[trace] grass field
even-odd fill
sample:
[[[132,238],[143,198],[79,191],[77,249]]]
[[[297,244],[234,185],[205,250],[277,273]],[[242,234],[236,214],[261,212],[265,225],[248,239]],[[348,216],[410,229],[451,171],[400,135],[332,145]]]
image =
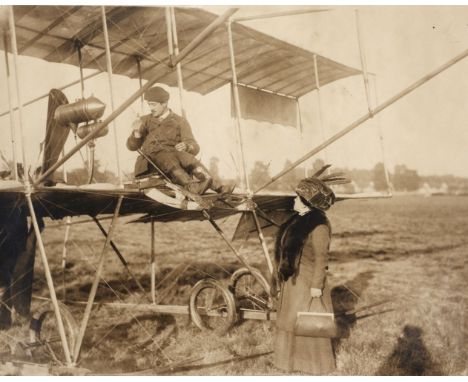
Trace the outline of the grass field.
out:
[[[468,197],[439,197],[425,198],[405,196],[386,200],[348,201],[336,204],[328,214],[333,227],[329,281],[333,288],[335,313],[356,310],[355,314],[339,319],[342,337],[335,341],[337,368],[336,375],[468,375],[468,323],[466,319],[468,307],[466,289],[468,285]],[[145,374],[194,375],[282,375],[281,371],[274,368],[272,350],[275,322],[247,321],[236,326],[225,336],[200,331],[183,315],[156,315],[143,312],[98,307],[92,312],[89,332],[85,338],[80,366],[90,369],[94,373],[121,373],[139,371]],[[191,287],[196,281],[208,275],[227,282],[231,273],[240,266],[207,222],[184,223],[156,224],[158,298],[166,304],[187,304]],[[98,254],[104,240],[94,224],[73,225],[68,246],[67,287],[67,300],[85,300],[90,288]],[[139,281],[149,291],[150,225],[122,223],[118,226],[115,241]],[[116,301],[137,302],[144,298],[114,254],[108,251],[103,280],[98,291],[98,301]],[[57,222],[48,221],[44,237],[59,296],[63,296],[61,258],[64,227],[52,228]],[[17,325],[0,335],[0,352],[6,360],[9,353],[22,357],[19,341],[27,342],[25,325]],[[242,251],[251,264],[266,272],[259,245],[254,241],[249,241]],[[48,294],[39,258],[34,293],[44,296]],[[236,222],[231,219],[221,224],[231,234]],[[77,318],[81,318],[83,307],[73,305],[71,309]],[[39,362],[44,360],[38,355],[29,361]],[[42,301],[34,300],[34,307]]]

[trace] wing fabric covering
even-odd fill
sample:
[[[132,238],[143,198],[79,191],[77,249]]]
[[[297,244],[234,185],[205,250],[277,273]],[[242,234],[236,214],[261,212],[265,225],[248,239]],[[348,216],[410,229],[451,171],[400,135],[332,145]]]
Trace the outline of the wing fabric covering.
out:
[[[41,173],[45,172],[57,162],[70,132],[70,125],[65,125],[59,124],[55,121],[54,117],[56,109],[61,105],[69,103],[63,92],[57,89],[53,89],[49,92],[46,131],[43,152],[43,161],[41,169]],[[52,173],[49,178],[53,175]]]
[[[346,77],[359,74],[358,70],[270,36],[234,21],[232,28],[238,83],[297,98],[316,89],[314,62],[315,55],[321,86]],[[14,6],[16,29],[20,54],[41,58],[47,61],[78,65],[77,46],[81,46],[82,62],[84,68],[106,71],[105,43],[102,29],[101,6],[33,6]],[[139,78],[139,64],[142,78],[148,80],[156,75],[157,81],[170,86],[177,86],[177,79],[175,70],[168,75],[166,70],[169,63],[164,7],[105,6],[113,67],[113,73],[124,75],[130,78]],[[232,77],[227,27],[221,26],[181,62],[185,89],[204,95],[232,82]],[[215,14],[199,8],[177,7],[175,13],[179,46],[181,51],[213,21],[217,18]]]
[[[261,215],[257,215],[262,232],[265,237],[275,237],[281,225],[291,217],[294,213],[294,211],[286,210],[282,210],[278,211],[268,211]],[[239,221],[232,239],[233,241],[240,240],[247,240],[253,235],[257,236],[257,228],[252,213],[245,213],[244,211]]]
[[[298,120],[297,99],[282,96],[243,86],[238,86],[241,116],[245,119],[253,119],[259,121],[263,121],[298,128]],[[231,116],[235,117],[236,113],[235,110],[234,97],[231,97]]]

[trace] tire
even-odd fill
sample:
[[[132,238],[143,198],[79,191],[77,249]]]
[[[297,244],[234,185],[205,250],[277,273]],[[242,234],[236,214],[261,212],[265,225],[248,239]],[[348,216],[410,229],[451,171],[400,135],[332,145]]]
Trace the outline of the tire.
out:
[[[192,289],[190,296],[189,309],[191,319],[194,324],[202,330],[211,330],[221,334],[226,333],[235,323],[237,319],[236,309],[234,297],[228,289],[215,280],[211,279],[203,279],[196,283]]]
[[[274,305],[274,301],[270,294],[270,286],[260,271],[254,268],[251,268],[253,275],[248,268],[241,268],[232,274],[231,279],[230,290],[234,296],[237,308],[242,309],[268,311],[272,310]]]
[[[43,355],[54,362],[66,364],[66,358],[64,353],[54,310],[51,301],[40,307],[32,317],[30,327],[30,339],[33,344],[36,353],[40,351]],[[59,302],[59,307],[64,327],[70,353],[72,353],[75,345],[79,329],[78,325],[71,312],[64,304]]]

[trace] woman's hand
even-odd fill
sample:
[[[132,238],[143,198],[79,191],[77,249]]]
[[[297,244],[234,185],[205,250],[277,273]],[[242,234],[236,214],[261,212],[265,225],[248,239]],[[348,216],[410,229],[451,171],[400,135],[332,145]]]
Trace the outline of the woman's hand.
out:
[[[322,296],[322,290],[317,288],[310,288],[310,294],[312,298],[322,297],[320,296]]]

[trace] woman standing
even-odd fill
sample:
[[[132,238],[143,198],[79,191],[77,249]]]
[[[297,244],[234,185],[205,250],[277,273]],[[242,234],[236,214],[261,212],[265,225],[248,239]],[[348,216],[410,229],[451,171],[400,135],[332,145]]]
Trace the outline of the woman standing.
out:
[[[279,368],[289,372],[298,371],[310,374],[322,375],[332,373],[335,369],[335,361],[332,347],[331,338],[309,337],[295,334],[296,321],[298,312],[308,312],[315,309],[318,303],[325,312],[333,313],[330,291],[326,278],[331,231],[331,226],[324,212],[333,204],[335,197],[332,191],[327,184],[341,184],[349,182],[342,174],[335,174],[320,178],[318,177],[330,166],[325,166],[312,177],[302,180],[295,189],[297,196],[295,200],[294,208],[297,213],[282,225],[277,237],[275,258],[280,282],[282,283],[276,325],[275,354],[275,365]]]

